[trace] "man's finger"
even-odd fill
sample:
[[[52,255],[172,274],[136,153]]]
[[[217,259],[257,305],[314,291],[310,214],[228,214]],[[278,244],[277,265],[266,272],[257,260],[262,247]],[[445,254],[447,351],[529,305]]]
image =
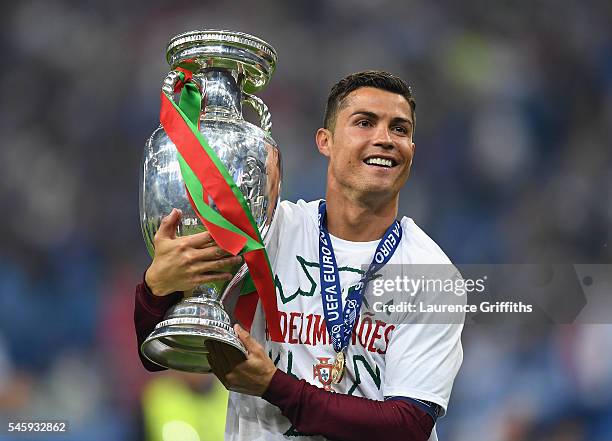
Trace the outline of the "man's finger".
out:
[[[249,354],[263,347],[259,344],[256,340],[251,337],[251,335],[238,324],[234,324],[234,329],[242,343],[243,343]]]
[[[217,260],[204,260],[197,262],[192,265],[192,270],[198,274],[202,274],[215,271],[219,272],[221,271],[225,272],[229,272],[232,268],[242,263],[242,258],[239,256],[231,256],[229,257],[221,258]]]
[[[217,282],[229,281],[233,278],[233,274],[229,273],[205,273],[194,278],[193,281],[198,284],[202,284],[206,283]]]
[[[163,218],[156,234],[156,238],[163,238],[172,239],[176,238],[176,231],[182,215],[182,211],[178,209],[173,208],[169,215],[168,215]]]
[[[205,248],[194,250],[192,256],[194,261],[215,261],[232,255],[230,253],[224,250],[216,245]]]
[[[214,240],[211,235],[209,231],[206,231],[187,236],[184,236],[182,240],[184,240],[190,247],[195,248],[205,248],[210,246],[214,244]]]

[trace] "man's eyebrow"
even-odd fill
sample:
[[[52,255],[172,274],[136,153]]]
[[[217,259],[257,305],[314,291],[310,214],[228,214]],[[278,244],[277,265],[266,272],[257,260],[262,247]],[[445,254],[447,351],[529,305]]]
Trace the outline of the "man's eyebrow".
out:
[[[349,116],[351,116],[362,115],[373,119],[377,119],[379,118],[378,115],[372,112],[363,110],[358,110],[354,112]]]
[[[352,117],[358,115],[362,115],[372,119],[379,119],[378,115],[372,112],[364,110],[358,110],[349,115]],[[413,127],[413,122],[409,119],[404,118],[400,117],[395,117],[391,120],[393,124],[408,124]]]
[[[400,117],[395,117],[394,119],[393,117],[392,123],[398,124],[408,124],[411,126],[413,126],[413,122],[409,119],[404,118]]]

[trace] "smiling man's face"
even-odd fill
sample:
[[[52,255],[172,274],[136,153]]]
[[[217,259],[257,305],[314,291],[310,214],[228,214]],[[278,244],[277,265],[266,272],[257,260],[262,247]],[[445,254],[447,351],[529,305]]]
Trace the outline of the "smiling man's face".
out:
[[[347,194],[367,201],[373,197],[386,199],[396,197],[408,177],[416,145],[412,142],[413,122],[410,104],[402,95],[372,87],[363,87],[353,91],[343,100],[337,114],[335,123],[331,129],[320,129],[317,133],[317,142],[320,152],[329,158],[328,175],[328,184],[330,188],[348,192]]]

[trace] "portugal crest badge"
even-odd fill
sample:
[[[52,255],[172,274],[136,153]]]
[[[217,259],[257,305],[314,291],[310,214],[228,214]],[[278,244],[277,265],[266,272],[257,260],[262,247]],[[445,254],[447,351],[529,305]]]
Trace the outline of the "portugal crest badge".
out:
[[[332,371],[333,365],[330,361],[330,357],[317,357],[318,363],[313,365],[313,379],[318,379],[323,386],[324,390],[331,391],[332,377]]]

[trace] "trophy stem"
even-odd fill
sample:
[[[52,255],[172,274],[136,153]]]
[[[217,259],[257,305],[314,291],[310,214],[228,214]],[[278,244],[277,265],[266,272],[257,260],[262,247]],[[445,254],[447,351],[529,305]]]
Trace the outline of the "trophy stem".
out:
[[[217,116],[242,119],[242,84],[244,80],[244,76],[232,70],[223,68],[207,68],[199,71],[194,77],[199,82],[205,98],[204,107],[205,116]]]

